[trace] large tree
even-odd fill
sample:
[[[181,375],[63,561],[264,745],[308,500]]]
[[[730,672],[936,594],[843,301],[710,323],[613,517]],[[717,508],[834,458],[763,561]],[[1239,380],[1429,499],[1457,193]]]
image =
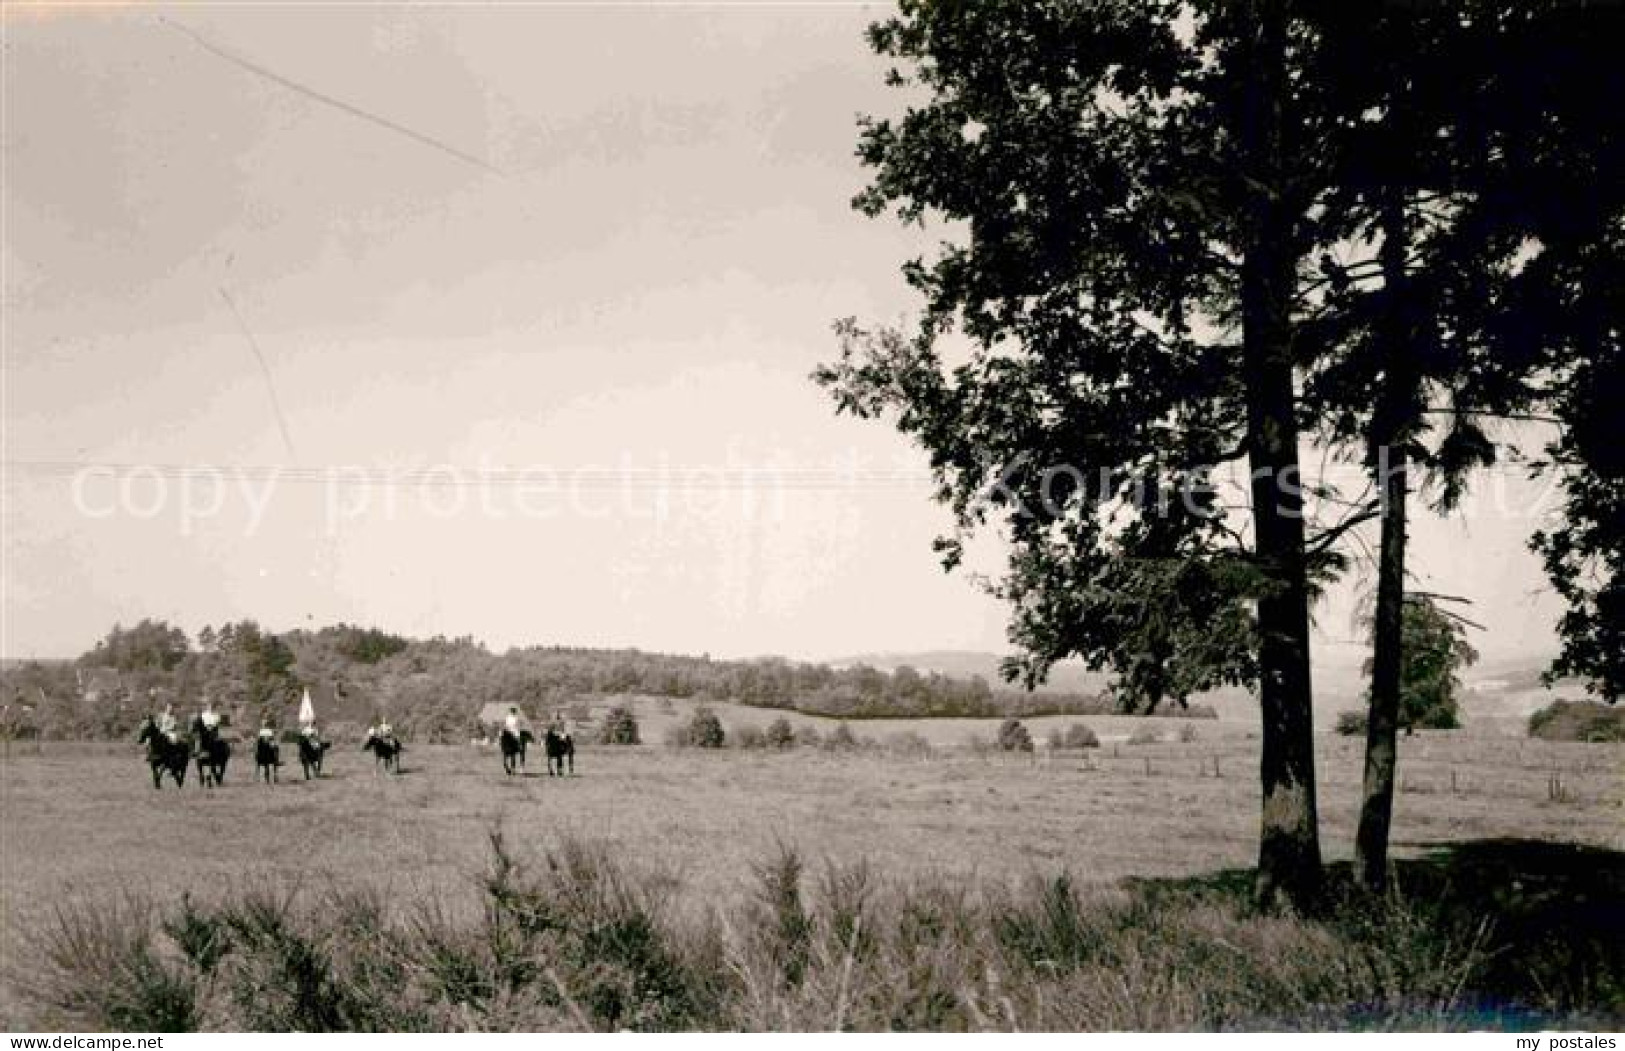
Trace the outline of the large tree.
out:
[[[1204,658],[1210,677],[1248,679],[1254,651],[1262,718],[1260,896],[1308,900],[1317,892],[1320,870],[1311,715],[1309,607],[1314,580],[1339,530],[1306,536],[1295,379],[1305,350],[1298,313],[1305,261],[1319,237],[1314,209],[1327,175],[1326,126],[1303,75],[1319,42],[1286,3],[1010,3],[909,4],[870,32],[875,49],[899,62],[891,77],[920,101],[899,120],[868,123],[859,152],[876,176],[858,206],[875,215],[895,207],[906,221],[943,220],[948,236],[935,256],[905,268],[926,303],[918,329],[907,334],[842,325],[843,358],[819,373],[843,409],[863,415],[889,414],[929,452],[942,499],[955,510],[960,534],[938,542],[950,567],[960,560],[964,533],[995,524],[1010,543],[1010,564],[996,588],[1014,606],[1013,635],[1029,678],[1072,653],[1127,673],[1172,664],[1131,688],[1155,697],[1201,679],[1188,664]],[[1224,627],[1245,646],[1205,654],[1175,640],[1204,623]],[[1233,515],[1214,473],[1244,460],[1246,515]]]
[[[1449,511],[1474,469],[1497,458],[1489,420],[1523,415],[1543,402],[1542,388],[1571,361],[1591,361],[1600,348],[1594,328],[1575,339],[1574,310],[1552,311],[1551,297],[1573,298],[1573,278],[1556,280],[1552,261],[1578,245],[1590,252],[1617,211],[1617,194],[1591,190],[1618,170],[1618,122],[1601,108],[1620,93],[1620,76],[1610,42],[1619,39],[1620,16],[1566,4],[1474,0],[1447,8],[1367,10],[1332,5],[1320,11],[1321,59],[1315,82],[1322,87],[1338,175],[1322,203],[1323,245],[1315,261],[1310,333],[1321,349],[1305,398],[1323,421],[1320,438],[1362,445],[1382,509],[1364,794],[1357,842],[1358,868],[1364,883],[1378,889],[1385,879],[1394,780],[1412,611],[1405,603],[1407,504],[1413,467],[1421,467],[1439,480],[1437,507]]]

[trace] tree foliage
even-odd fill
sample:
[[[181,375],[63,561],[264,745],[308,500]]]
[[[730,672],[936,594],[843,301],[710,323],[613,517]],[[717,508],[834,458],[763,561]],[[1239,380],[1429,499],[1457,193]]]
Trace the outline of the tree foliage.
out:
[[[1405,600],[1403,624],[1403,658],[1398,726],[1407,731],[1418,729],[1454,729],[1460,727],[1461,672],[1478,661],[1479,653],[1467,640],[1466,626],[1460,618],[1453,616],[1429,596],[1409,595]],[[1373,670],[1373,661],[1369,658],[1364,666],[1367,674]]]
[[[683,741],[688,746],[702,748],[722,748],[725,742],[726,734],[719,717],[710,709],[702,706],[694,711],[683,731]]]
[[[1535,535],[1533,546],[1541,556],[1550,581],[1568,606],[1558,627],[1563,647],[1548,676],[1548,682],[1567,675],[1583,679],[1589,691],[1612,703],[1625,695],[1625,422],[1619,408],[1619,392],[1625,389],[1625,222],[1614,225],[1607,240],[1584,259],[1585,279],[1571,281],[1567,317],[1581,319],[1580,327],[1590,332],[1592,353],[1575,356],[1561,377],[1555,408],[1565,427],[1547,451],[1562,480],[1563,506],[1559,523]]]
[[[129,628],[115,624],[108,634],[80,658],[80,663],[88,667],[104,667],[123,672],[152,671],[170,672],[184,660],[191,647],[185,632],[162,621],[148,618]]]

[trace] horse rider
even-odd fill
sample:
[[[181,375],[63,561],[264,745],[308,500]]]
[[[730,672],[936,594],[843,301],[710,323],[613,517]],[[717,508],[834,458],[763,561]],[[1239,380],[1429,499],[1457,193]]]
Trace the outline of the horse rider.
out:
[[[172,744],[178,743],[178,725],[173,710],[173,702],[167,702],[155,720],[156,729]]]
[[[369,737],[393,744],[397,744],[393,729],[385,717],[379,721],[377,725],[369,730]]]
[[[312,745],[319,745],[319,734],[315,722],[309,722],[301,725],[299,733],[301,737]]]
[[[206,699],[194,721],[198,732],[193,743],[194,753],[201,755],[206,753],[214,741],[218,740],[221,717],[215,710],[211,700]]]
[[[275,729],[272,725],[269,716],[261,720],[263,721],[257,735],[260,740],[275,744],[277,735]]]
[[[504,724],[505,731],[513,736],[516,741],[521,740],[523,722],[518,706],[510,706]]]

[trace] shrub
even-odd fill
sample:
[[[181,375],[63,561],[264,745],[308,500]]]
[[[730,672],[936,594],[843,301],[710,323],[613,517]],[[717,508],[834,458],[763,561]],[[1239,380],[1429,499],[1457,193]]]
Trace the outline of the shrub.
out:
[[[1344,736],[1363,736],[1367,733],[1368,719],[1367,712],[1363,709],[1351,709],[1340,712],[1337,717],[1335,725],[1335,733]]]
[[[845,751],[854,750],[860,747],[860,742],[847,723],[842,722],[824,738],[823,746],[826,750],[835,751]]]
[[[1183,743],[1191,743],[1197,741],[1199,737],[1198,729],[1194,725],[1186,724],[1180,727],[1178,734],[1179,741]]]
[[[1546,740],[1582,742],[1625,742],[1625,710],[1607,707],[1596,702],[1558,700],[1553,704],[1532,714],[1528,726],[1529,734]]]
[[[998,747],[1004,751],[1013,751],[1032,752],[1034,747],[1030,733],[1020,721],[1015,719],[1006,719],[999,728],[997,738]]]
[[[933,752],[932,744],[923,735],[913,731],[901,731],[887,736],[883,744],[887,751],[897,755],[918,758],[929,757]]]
[[[794,730],[794,743],[799,747],[816,748],[822,746],[824,742],[823,737],[814,726],[804,726]]]
[[[771,722],[765,732],[767,746],[782,749],[793,747],[796,743],[796,734],[791,724],[786,718],[780,717]]]
[[[1096,733],[1084,724],[1071,724],[1063,730],[1059,728],[1051,732],[1050,739],[1051,747],[1059,749],[1083,749],[1100,747],[1100,742]]]
[[[752,726],[738,727],[732,736],[732,743],[734,747],[745,750],[759,750],[767,747],[768,742],[766,733],[760,727]]]
[[[25,939],[34,965],[25,988],[38,1003],[67,1014],[70,1021],[89,1020],[89,1028],[110,1028],[123,1031],[169,1032],[194,1030],[198,1025],[198,983],[191,969],[164,963],[154,944],[158,919],[150,904],[132,896],[104,905],[73,900],[54,907],[46,920]]]
[[[725,742],[726,735],[720,720],[710,708],[701,706],[695,710],[684,731],[684,739],[686,744],[693,747],[708,748],[722,748]]]
[[[612,708],[606,715],[600,729],[599,740],[600,744],[617,745],[636,745],[640,743],[639,727],[631,707],[622,705]]]
[[[804,904],[801,890],[802,862],[796,849],[780,844],[777,857],[755,867],[756,884],[754,900],[748,913],[751,946],[766,965],[776,971],[783,987],[794,987],[802,982],[809,961],[814,926]]]
[[[1131,745],[1146,745],[1155,744],[1160,741],[1160,735],[1154,727],[1148,726],[1142,726],[1135,729],[1128,738],[1127,743]]]

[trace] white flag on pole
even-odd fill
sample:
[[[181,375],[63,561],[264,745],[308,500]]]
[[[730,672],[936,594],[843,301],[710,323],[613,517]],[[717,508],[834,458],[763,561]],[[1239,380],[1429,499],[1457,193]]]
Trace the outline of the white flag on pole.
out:
[[[315,721],[315,715],[311,697],[307,687],[303,693],[298,719],[299,723],[303,726],[313,725]]]

